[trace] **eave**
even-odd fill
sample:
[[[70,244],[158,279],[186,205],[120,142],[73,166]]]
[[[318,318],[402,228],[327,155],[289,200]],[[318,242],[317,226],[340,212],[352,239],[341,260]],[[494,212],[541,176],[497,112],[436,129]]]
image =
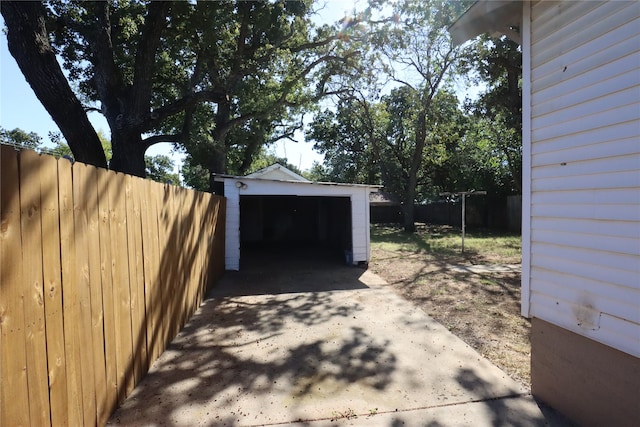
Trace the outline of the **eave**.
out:
[[[475,2],[472,6],[449,27],[449,32],[455,45],[460,45],[467,41],[476,37],[481,34],[487,33],[494,37],[505,35],[517,43],[521,44],[520,28],[521,28],[523,1],[506,1],[480,0]]]

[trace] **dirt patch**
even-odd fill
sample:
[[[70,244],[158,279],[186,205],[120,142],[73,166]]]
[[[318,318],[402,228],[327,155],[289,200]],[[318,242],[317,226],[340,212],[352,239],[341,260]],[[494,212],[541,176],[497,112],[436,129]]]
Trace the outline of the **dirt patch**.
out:
[[[516,271],[503,271],[499,268],[490,268],[485,271],[475,272],[456,267],[498,263],[513,264],[520,262],[519,256],[501,255],[484,250],[457,255],[453,253],[421,250],[404,246],[393,246],[380,241],[373,232],[372,255],[369,269],[381,276],[402,296],[422,309],[489,360],[525,386],[530,388],[530,322],[520,315],[520,273]],[[426,235],[435,229],[423,228],[420,232]]]

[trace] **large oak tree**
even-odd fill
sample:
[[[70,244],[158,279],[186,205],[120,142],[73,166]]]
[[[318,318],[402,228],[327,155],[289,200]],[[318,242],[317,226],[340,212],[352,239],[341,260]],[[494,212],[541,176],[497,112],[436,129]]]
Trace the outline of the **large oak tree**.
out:
[[[340,48],[338,35],[328,27],[316,29],[309,18],[313,12],[310,1],[251,2],[239,1],[152,2],[132,1],[103,1],[91,2],[51,0],[45,3],[2,2],[2,13],[8,29],[9,46],[27,80],[61,129],[77,159],[100,165],[106,164],[97,137],[86,117],[86,111],[92,109],[103,113],[109,125],[113,150],[112,169],[141,176],[145,174],[144,152],[157,142],[171,142],[183,146],[196,161],[212,173],[227,172],[229,149],[236,148],[243,153],[245,165],[262,144],[272,139],[280,124],[288,124],[287,118],[323,96],[335,92],[331,87],[331,77],[355,58],[356,54]],[[234,131],[246,142],[238,145],[230,140]],[[55,55],[61,58],[68,77],[63,74]],[[253,129],[258,129],[253,138],[248,138]],[[51,95],[54,88],[65,92]]]

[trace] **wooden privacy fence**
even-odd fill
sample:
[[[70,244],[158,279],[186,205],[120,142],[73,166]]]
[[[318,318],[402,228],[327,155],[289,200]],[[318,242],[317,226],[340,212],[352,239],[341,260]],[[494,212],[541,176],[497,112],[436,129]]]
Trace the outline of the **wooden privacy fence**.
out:
[[[0,146],[0,426],[104,425],[112,412],[126,397],[200,304],[207,289],[224,271],[224,198],[112,172],[27,151],[17,152],[10,147]]]

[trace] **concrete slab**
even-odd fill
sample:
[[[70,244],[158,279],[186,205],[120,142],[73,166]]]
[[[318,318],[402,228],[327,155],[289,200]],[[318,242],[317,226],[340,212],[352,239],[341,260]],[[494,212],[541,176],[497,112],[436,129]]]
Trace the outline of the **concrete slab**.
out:
[[[289,271],[279,278],[277,273],[258,270],[227,275],[151,369],[146,377],[109,421],[109,425],[223,426],[284,425],[411,425],[546,425],[545,416],[525,389],[426,314],[392,292],[377,275],[355,268],[342,267],[326,273],[304,269]]]

